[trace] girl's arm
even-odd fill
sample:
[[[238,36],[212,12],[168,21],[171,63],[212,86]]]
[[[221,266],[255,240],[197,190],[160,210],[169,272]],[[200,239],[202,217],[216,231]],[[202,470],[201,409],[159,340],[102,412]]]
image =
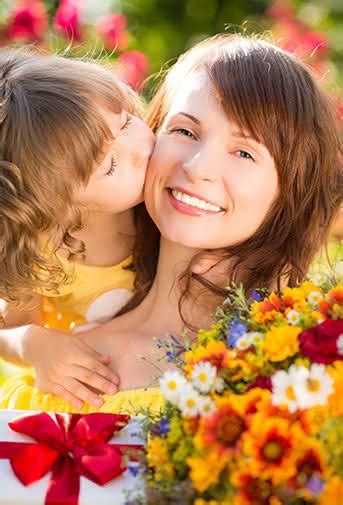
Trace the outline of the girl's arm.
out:
[[[24,311],[13,305],[4,302],[2,307],[3,327],[0,331],[0,356],[12,363],[34,367],[36,378],[36,386],[43,391],[56,394],[72,404],[78,409],[82,408],[83,400],[99,408],[104,401],[93,390],[113,394],[117,391],[119,383],[117,375],[107,366],[109,358],[100,354],[90,347],[77,335],[71,335],[58,330],[48,329],[41,326],[42,316],[42,299],[37,295],[31,308]]]

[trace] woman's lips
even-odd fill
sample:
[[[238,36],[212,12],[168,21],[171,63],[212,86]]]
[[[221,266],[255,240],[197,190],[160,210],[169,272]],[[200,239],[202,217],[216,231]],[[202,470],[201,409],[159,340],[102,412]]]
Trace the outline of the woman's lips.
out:
[[[220,210],[204,209],[190,204],[180,200],[176,198],[173,194],[173,190],[168,187],[167,191],[169,199],[173,207],[180,212],[188,215],[202,217],[200,216],[216,215],[224,213],[224,209],[218,207]],[[177,193],[181,193],[179,190]],[[175,190],[174,193],[175,195]]]

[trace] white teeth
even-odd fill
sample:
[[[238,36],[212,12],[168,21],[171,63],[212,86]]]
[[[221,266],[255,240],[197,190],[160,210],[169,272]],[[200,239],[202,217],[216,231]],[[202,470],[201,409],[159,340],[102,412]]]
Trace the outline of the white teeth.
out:
[[[176,190],[172,190],[172,195],[173,195],[175,199],[193,207],[196,207],[205,210],[209,210],[215,212],[219,212],[222,210],[221,207],[211,204],[205,201],[189,195],[178,191]]]

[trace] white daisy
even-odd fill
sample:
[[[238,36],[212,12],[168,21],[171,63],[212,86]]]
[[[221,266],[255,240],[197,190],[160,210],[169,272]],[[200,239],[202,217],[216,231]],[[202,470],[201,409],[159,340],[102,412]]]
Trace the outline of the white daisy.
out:
[[[237,339],[235,346],[238,349],[243,351],[246,350],[252,346],[252,342],[250,338],[248,333],[244,334],[244,335]]]
[[[291,413],[295,412],[299,406],[295,390],[296,383],[307,373],[305,367],[297,367],[292,365],[287,372],[284,370],[280,370],[273,374],[271,379],[272,383],[272,404],[276,406],[285,405]]]
[[[248,332],[247,335],[252,345],[256,345],[263,341],[264,339],[264,337],[263,333],[259,332]]]
[[[183,416],[190,417],[196,417],[199,413],[201,396],[188,382],[182,389],[181,387],[179,407]]]
[[[293,309],[294,310],[290,310],[287,315],[287,319],[290,324],[294,326],[296,326],[299,324],[300,320],[300,315],[297,311]]]
[[[307,300],[314,309],[318,308],[318,304],[323,298],[323,296],[321,292],[317,291],[313,291],[307,296]]]
[[[199,412],[202,417],[209,415],[214,411],[216,407],[214,401],[209,397],[201,397],[199,400]]]
[[[295,392],[300,408],[305,409],[319,405],[326,405],[328,396],[333,392],[333,380],[327,372],[323,364],[312,364],[309,370],[304,367],[300,367],[307,371],[303,375],[302,380],[297,382],[294,387]]]
[[[337,350],[338,354],[342,356],[343,354],[343,333],[339,335],[336,342]]]
[[[211,363],[204,361],[206,362],[200,362],[195,365],[192,372],[191,376],[191,380],[195,388],[202,393],[206,394],[211,390],[214,384],[217,374],[217,369]]]
[[[222,393],[225,387],[225,383],[223,378],[221,377],[217,377],[214,383],[213,390],[218,393]]]
[[[181,390],[187,383],[186,378],[177,371],[170,371],[165,373],[159,382],[160,388],[162,393],[165,397],[167,401],[177,406],[179,405],[180,395]]]
[[[323,274],[319,273],[315,273],[310,276],[310,281],[317,286],[320,287],[329,279],[326,278],[328,277]]]

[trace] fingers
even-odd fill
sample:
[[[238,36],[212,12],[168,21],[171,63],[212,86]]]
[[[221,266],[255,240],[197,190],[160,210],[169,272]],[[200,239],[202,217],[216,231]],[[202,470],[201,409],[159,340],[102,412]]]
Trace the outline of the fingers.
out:
[[[80,340],[75,337],[75,341],[81,352],[78,354],[78,358],[74,363],[100,375],[101,375],[118,386],[120,382],[118,375],[108,366],[110,360],[109,356],[104,356],[100,354],[91,347],[86,343]]]
[[[118,390],[118,386],[111,381],[107,379],[102,375],[100,375],[92,370],[76,365],[71,368],[70,375],[74,378],[83,383],[87,386],[90,386],[103,393],[111,395],[115,394]]]
[[[82,384],[77,380],[72,377],[64,377],[64,386],[56,385],[57,389],[61,391],[64,396],[62,397],[65,398],[65,394],[74,398],[78,401],[83,401],[98,408],[102,406],[104,402],[103,399],[89,389],[88,389],[86,385]],[[62,396],[58,393],[54,393],[60,396]]]
[[[62,385],[56,384],[52,384],[51,387],[45,388],[43,389],[45,390],[52,393],[61,398],[67,402],[73,405],[77,410],[81,410],[83,406],[83,404],[82,400],[66,389]]]

